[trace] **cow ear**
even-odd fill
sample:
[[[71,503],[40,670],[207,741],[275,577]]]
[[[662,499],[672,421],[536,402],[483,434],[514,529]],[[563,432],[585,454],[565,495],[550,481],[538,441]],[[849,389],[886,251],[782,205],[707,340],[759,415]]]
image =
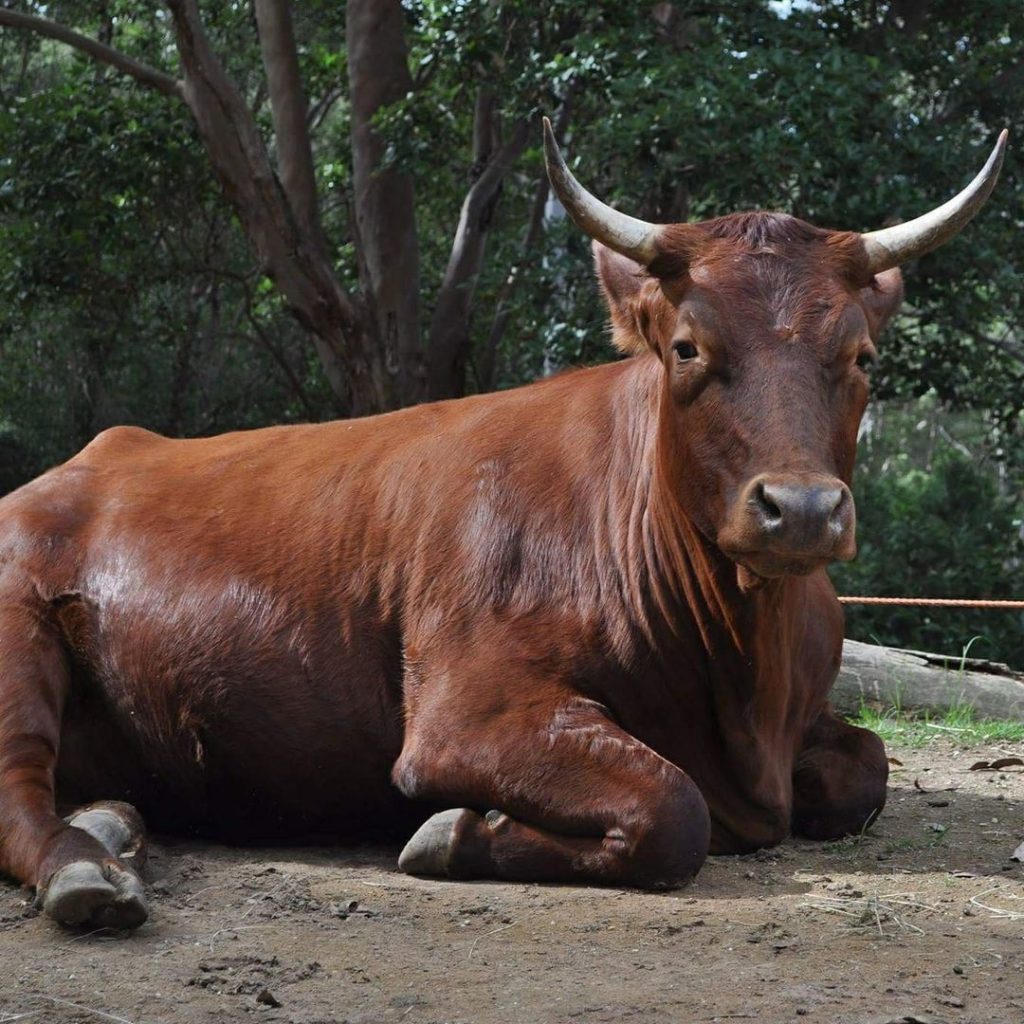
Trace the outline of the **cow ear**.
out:
[[[612,342],[618,350],[629,355],[638,354],[658,347],[651,331],[656,319],[656,311],[652,305],[658,302],[667,305],[659,290],[652,286],[653,280],[648,274],[644,266],[611,250],[595,240],[592,245],[596,273],[609,310],[612,328]]]
[[[904,290],[901,272],[898,267],[880,273],[874,277],[871,284],[860,291],[862,305],[868,317],[870,333],[873,339],[877,339],[888,322],[901,305],[904,295]]]

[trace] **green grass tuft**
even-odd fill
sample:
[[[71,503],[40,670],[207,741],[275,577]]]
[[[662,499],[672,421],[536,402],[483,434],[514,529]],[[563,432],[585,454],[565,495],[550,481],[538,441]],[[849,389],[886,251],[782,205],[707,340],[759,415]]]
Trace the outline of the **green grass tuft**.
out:
[[[973,708],[965,705],[955,706],[939,717],[928,715],[911,715],[897,706],[880,711],[863,704],[858,714],[849,719],[852,724],[868,729],[878,734],[886,744],[920,748],[940,738],[966,748],[980,744],[1024,742],[1024,723],[1019,722],[978,719]]]

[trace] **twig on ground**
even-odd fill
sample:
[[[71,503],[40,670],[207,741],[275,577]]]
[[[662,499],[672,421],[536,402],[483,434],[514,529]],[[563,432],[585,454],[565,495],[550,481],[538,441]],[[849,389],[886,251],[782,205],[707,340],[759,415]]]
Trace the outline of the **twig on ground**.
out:
[[[131,1021],[126,1018],[84,1005],[60,998],[41,994],[36,994],[34,998],[45,1000],[60,1005],[70,1007],[119,1024],[136,1024],[136,1022]]]
[[[80,941],[97,935],[106,933],[112,936],[118,934],[118,929],[105,926],[87,932],[72,936],[63,944],[61,948],[66,948],[72,943]],[[4,1024],[1,1019],[0,1024]]]
[[[881,937],[888,936],[883,924],[890,921],[900,930],[924,934],[922,929],[901,917],[896,908],[904,907],[934,912],[936,908],[909,898],[915,893],[897,893],[860,898],[840,897],[811,897],[815,902],[806,902],[799,905],[804,908],[838,914],[855,919],[849,926],[865,928],[872,920]]]
[[[993,886],[970,898],[969,902],[974,906],[986,911],[998,918],[1014,920],[1024,920],[1024,912],[1015,911],[997,907],[981,902],[981,898],[995,892],[1000,891],[1000,886]],[[1004,893],[1005,897],[1012,900],[1019,900],[1023,897],[1010,893]]]
[[[219,935],[229,932],[243,930],[242,925],[245,920],[262,902],[273,899],[287,889],[292,879],[286,877],[282,884],[273,890],[256,893],[248,897],[249,907],[233,925],[226,925],[219,928],[210,936],[209,943],[210,953],[214,951],[214,944]]]
[[[471,946],[467,957],[467,961],[471,959],[478,943],[483,939],[508,929],[514,926],[515,922],[497,927],[477,937],[473,942]]]
[[[203,887],[188,895],[183,899],[186,904],[203,894],[213,890],[229,888],[231,886],[224,884],[216,884]]]
[[[884,937],[885,933],[882,924],[878,908],[878,903],[877,899],[873,901],[873,907],[876,924],[880,937]]]

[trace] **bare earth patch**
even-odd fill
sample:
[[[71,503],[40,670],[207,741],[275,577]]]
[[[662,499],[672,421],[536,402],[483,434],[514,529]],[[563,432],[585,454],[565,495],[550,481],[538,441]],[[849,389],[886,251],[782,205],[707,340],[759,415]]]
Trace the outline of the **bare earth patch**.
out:
[[[329,1024],[401,1021],[405,1024],[659,1021],[1013,1022],[1024,1020],[1024,868],[1009,858],[1024,836],[1024,768],[970,771],[972,763],[1024,755],[1021,742],[959,749],[942,740],[919,749],[895,748],[888,809],[871,833],[842,843],[820,844],[792,840],[758,856],[711,859],[691,888],[657,895],[607,889],[416,880],[396,873],[397,849],[238,849],[171,841],[158,841],[152,854],[151,921],[132,936],[65,933],[30,910],[22,890],[0,884],[0,1023],[129,1021],[134,1024],[254,1021]]]

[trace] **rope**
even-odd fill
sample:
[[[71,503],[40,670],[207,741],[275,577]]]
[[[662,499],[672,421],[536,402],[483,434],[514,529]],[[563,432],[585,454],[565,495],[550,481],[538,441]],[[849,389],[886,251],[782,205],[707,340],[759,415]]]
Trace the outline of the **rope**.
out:
[[[1024,609],[1024,600],[941,599],[888,597],[840,596],[839,601],[846,604],[905,606],[923,606],[1001,609]]]

